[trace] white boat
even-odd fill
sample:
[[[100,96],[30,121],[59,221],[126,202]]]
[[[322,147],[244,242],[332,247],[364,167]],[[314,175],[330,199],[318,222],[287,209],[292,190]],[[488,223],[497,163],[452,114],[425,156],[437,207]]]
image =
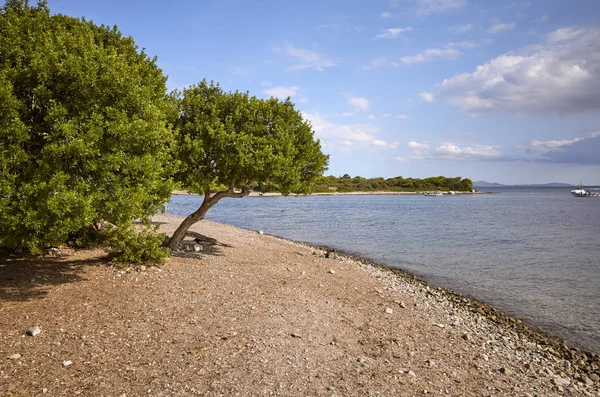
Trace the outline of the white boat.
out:
[[[440,192],[426,192],[422,194],[425,196],[442,196],[444,195]]]
[[[571,190],[571,194],[575,196],[576,197],[600,197],[600,193],[593,192],[584,188],[581,184],[576,188],[578,189]]]

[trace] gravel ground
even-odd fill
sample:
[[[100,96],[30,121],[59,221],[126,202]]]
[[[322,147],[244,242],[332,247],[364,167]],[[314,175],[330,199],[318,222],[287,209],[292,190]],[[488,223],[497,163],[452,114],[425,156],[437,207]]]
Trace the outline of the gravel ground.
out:
[[[576,395],[599,396],[597,358],[529,330],[518,322],[474,301],[429,286],[415,279],[351,257],[326,258],[324,250],[205,220],[191,229],[213,239],[203,239],[201,254],[183,254],[171,258],[163,268],[117,269],[107,265],[105,252],[98,250],[75,251],[63,249],[40,258],[0,255],[0,395],[168,396],[172,395],[233,396],[277,395],[282,396],[412,396],[416,395],[469,396],[535,396]],[[182,219],[169,214],[154,217],[165,232],[171,233]]]

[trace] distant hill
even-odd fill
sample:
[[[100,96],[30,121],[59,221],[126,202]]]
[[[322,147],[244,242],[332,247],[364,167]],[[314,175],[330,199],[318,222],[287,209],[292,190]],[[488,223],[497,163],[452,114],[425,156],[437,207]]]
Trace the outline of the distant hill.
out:
[[[491,183],[484,181],[477,181],[473,182],[473,186],[477,188],[502,187],[571,187],[575,185],[565,183],[557,183],[535,184],[531,184],[511,185],[507,185],[496,183]]]
[[[492,183],[484,181],[477,181],[473,182],[473,184],[474,187],[505,187],[508,185],[505,185],[497,183]]]

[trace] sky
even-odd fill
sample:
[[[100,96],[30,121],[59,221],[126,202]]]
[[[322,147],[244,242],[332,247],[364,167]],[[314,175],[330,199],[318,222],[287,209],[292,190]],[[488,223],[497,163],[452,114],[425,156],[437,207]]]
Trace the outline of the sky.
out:
[[[600,186],[600,0],[534,0],[528,1],[474,0],[197,0],[166,1],[144,0],[48,0],[51,12],[86,18],[98,24],[115,25],[153,57],[167,76],[169,89],[181,89],[205,79],[217,82],[227,91],[247,91],[258,97],[290,97],[315,131],[331,161],[327,175],[427,177],[441,175],[509,184],[562,182]]]

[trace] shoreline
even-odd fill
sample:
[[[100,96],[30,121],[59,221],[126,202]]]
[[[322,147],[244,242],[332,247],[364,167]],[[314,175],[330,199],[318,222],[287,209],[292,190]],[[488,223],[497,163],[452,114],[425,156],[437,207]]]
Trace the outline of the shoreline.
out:
[[[363,192],[357,191],[359,192],[320,192],[308,194],[306,196],[355,196],[357,195],[364,196],[393,195],[421,195],[429,191],[407,192],[383,191]],[[258,192],[252,192],[247,196],[252,197],[276,197],[283,196],[281,193],[273,192],[262,193]],[[462,192],[456,191],[454,195],[498,194],[495,192],[483,192],[479,191],[473,192]],[[193,193],[183,190],[174,190],[171,195],[198,195],[197,193]],[[305,196],[301,194],[290,194],[289,197]],[[442,192],[443,195],[450,195],[446,192]]]
[[[371,259],[330,246],[310,243],[264,233],[264,235],[291,243],[322,251],[323,255],[332,249],[335,253],[335,257],[344,261],[353,262],[386,272],[407,282],[427,290],[429,294],[433,295],[438,298],[447,300],[471,312],[479,314],[498,325],[512,329],[543,344],[553,347],[558,358],[568,360],[572,359],[573,354],[585,355],[589,354],[596,357],[598,366],[600,366],[600,351],[596,352],[586,348],[573,341],[568,341],[564,338],[544,330],[533,324],[528,323],[517,317],[509,314],[505,311],[475,297],[450,288],[444,287],[427,280],[425,277],[411,273],[399,267],[395,268],[375,261]],[[256,232],[255,230],[240,228],[252,232]],[[229,225],[237,228],[237,226]]]
[[[561,341],[536,332],[473,299],[431,285],[405,272],[340,252],[328,259],[324,248],[205,220],[190,228],[204,237],[200,254],[174,254],[163,267],[116,268],[107,264],[106,252],[99,250],[64,250],[57,256],[0,256],[4,277],[0,279],[0,394],[38,395],[45,389],[51,396],[78,393],[100,395],[282,395],[363,395],[368,394],[408,396],[425,394],[472,396],[490,395],[541,396],[577,395],[594,396],[600,392],[600,384],[593,375],[600,357],[561,345]],[[167,234],[172,233],[184,217],[158,214],[152,220]],[[25,335],[25,330],[38,325],[42,332],[34,337]]]

